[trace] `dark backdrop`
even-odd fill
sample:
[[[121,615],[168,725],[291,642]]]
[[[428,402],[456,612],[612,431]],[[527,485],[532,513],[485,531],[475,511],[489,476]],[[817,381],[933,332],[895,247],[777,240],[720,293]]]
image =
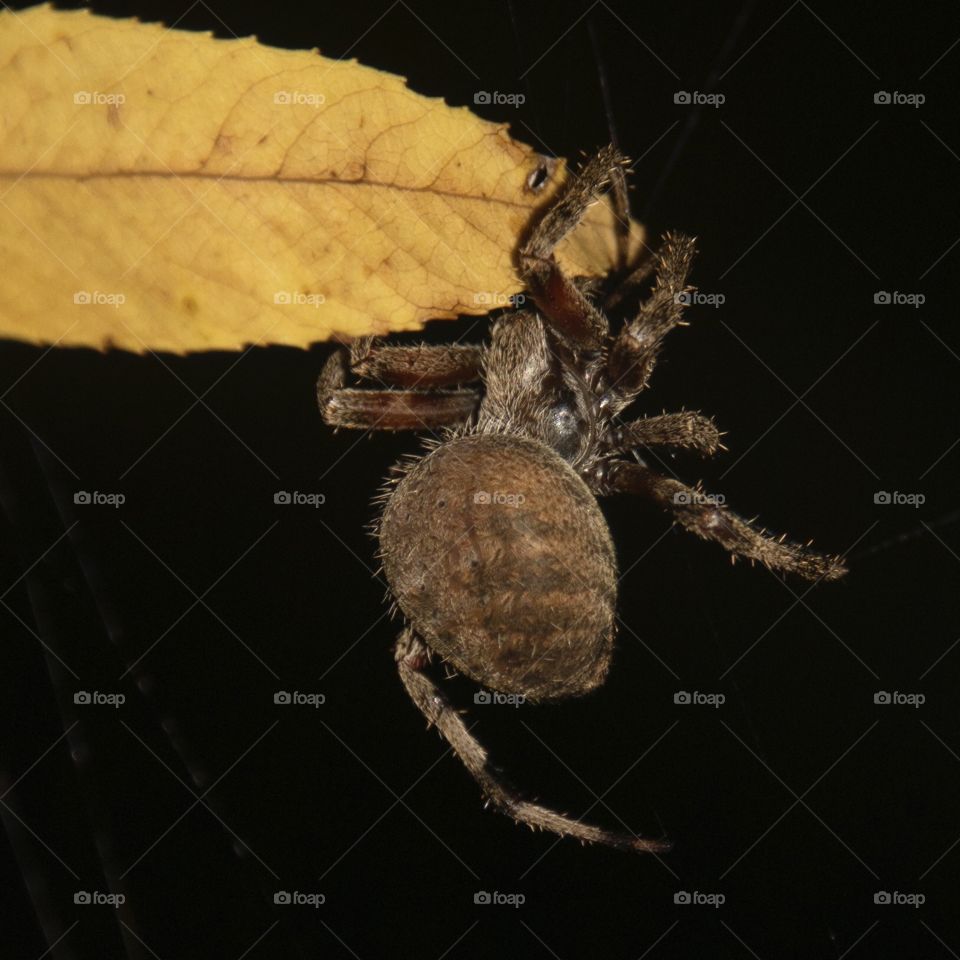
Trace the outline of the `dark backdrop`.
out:
[[[365,526],[381,476],[417,439],[329,432],[316,413],[312,385],[330,347],[160,358],[4,344],[0,350],[0,500],[2,504],[3,854],[13,868],[2,917],[22,956],[82,957],[468,957],[500,952],[529,957],[957,957],[960,784],[958,522],[957,324],[960,20],[955,5],[791,4],[329,3],[171,3],[131,0],[94,9],[343,56],[408,76],[414,90],[470,105],[477,90],[524,94],[522,107],[477,107],[546,151],[575,158],[616,136],[636,163],[632,202],[654,236],[672,227],[700,238],[694,282],[726,302],[690,311],[691,326],[674,334],[638,413],[697,408],[717,417],[730,451],[705,465],[683,456],[666,465],[767,526],[849,555],[850,576],[816,588],[729,560],[639,500],[604,502],[623,570],[618,649],[607,686],[584,700],[548,707],[475,707],[471,716],[497,762],[529,793],[585,819],[676,841],[667,857],[640,857],[532,833],[483,808],[477,787],[405,697],[389,651],[395,634]],[[123,508],[74,506],[75,489],[123,492]],[[273,505],[279,489],[324,493],[322,509]],[[122,708],[74,706],[76,689],[125,694]],[[73,904],[76,890],[124,893],[124,909]],[[325,694],[322,708],[273,705],[275,690]],[[483,337],[483,321],[432,328],[428,338]],[[273,905],[279,890],[325,895],[322,907]],[[674,704],[677,690],[724,695],[722,707]],[[723,94],[721,107],[674,104],[679,90]],[[923,106],[873,103],[877,91],[926,95]],[[477,891],[523,895],[523,906],[474,904]],[[874,304],[879,291],[923,295],[923,305]],[[714,897],[714,905],[674,903],[678,892]],[[879,690],[926,702],[875,704]],[[913,496],[913,503],[876,503],[879,491]],[[465,707],[474,688],[456,680],[449,688]],[[874,902],[879,891],[915,904]]]

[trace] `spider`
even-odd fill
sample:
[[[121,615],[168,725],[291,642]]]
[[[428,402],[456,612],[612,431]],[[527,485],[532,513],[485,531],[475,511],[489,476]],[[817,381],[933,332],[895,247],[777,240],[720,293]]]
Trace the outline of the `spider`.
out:
[[[516,267],[534,307],[506,314],[493,324],[489,345],[383,345],[370,336],[338,349],[326,362],[317,385],[319,406],[327,425],[370,430],[428,430],[436,433],[423,454],[398,463],[380,496],[382,511],[374,525],[387,582],[406,623],[393,648],[400,678],[414,704],[449,743],[492,804],[521,824],[619,848],[655,853],[670,849],[670,841],[609,832],[525,799],[502,781],[460,715],[427,672],[433,653],[486,689],[543,703],[586,694],[604,682],[612,656],[618,574],[613,545],[596,497],[618,493],[641,494],[670,513],[682,527],[738,556],[812,580],[834,580],[846,571],[841,560],[765,534],[703,492],[652,470],[635,452],[638,448],[673,447],[711,456],[722,445],[714,421],[698,413],[680,411],[622,423],[618,415],[647,387],[663,340],[679,324],[692,287],[686,285],[695,246],[689,237],[667,234],[658,252],[624,264],[625,239],[620,232],[621,269],[607,278],[568,278],[554,258],[554,248],[611,184],[619,223],[629,225],[622,155],[607,146],[571,178],[518,245]],[[635,303],[617,332],[611,332],[605,310],[622,312]],[[348,386],[351,375],[385,389]]]

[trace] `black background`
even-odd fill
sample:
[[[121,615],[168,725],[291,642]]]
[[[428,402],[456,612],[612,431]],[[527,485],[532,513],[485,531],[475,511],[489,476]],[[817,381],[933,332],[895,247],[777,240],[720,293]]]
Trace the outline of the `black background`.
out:
[[[3,854],[14,868],[3,906],[4,939],[22,956],[84,957],[461,957],[503,952],[528,957],[957,957],[960,783],[958,533],[957,306],[960,45],[956,5],[711,4],[407,3],[177,5],[144,1],[95,5],[95,10],[347,57],[407,76],[414,90],[470,105],[477,90],[524,94],[523,107],[477,107],[485,118],[511,121],[515,137],[572,158],[608,142],[612,117],[622,150],[636,159],[632,203],[654,237],[672,227],[700,238],[694,282],[726,303],[690,311],[691,326],[674,334],[637,414],[696,408],[716,416],[730,451],[704,465],[684,455],[662,466],[725,495],[731,505],[769,527],[850,555],[847,579],[815,587],[730,561],[640,500],[604,502],[621,561],[620,636],[609,683],[593,696],[553,707],[472,707],[471,716],[498,764],[527,792],[587,820],[675,840],[669,856],[641,857],[530,832],[483,808],[477,787],[405,697],[389,652],[395,633],[365,527],[381,476],[416,437],[329,432],[317,416],[312,389],[329,346],[162,358],[5,344],[0,349],[0,494],[3,534]],[[125,693],[122,709],[74,707],[75,689]],[[123,508],[74,506],[75,489],[124,492]],[[74,890],[124,892],[124,909],[73,905]],[[276,689],[324,693],[322,708],[274,706]],[[274,505],[279,489],[323,492],[322,509]],[[722,92],[720,108],[675,105],[676,90]],[[483,337],[483,321],[432,328],[430,339]],[[322,907],[273,905],[275,890],[324,894]],[[722,707],[675,705],[677,690],[724,694]],[[874,104],[877,90],[925,94],[922,107]],[[877,290],[924,294],[922,307],[874,304]],[[925,695],[922,707],[874,704],[877,690]],[[523,906],[474,904],[477,890],[524,895]],[[874,904],[876,891],[924,895],[922,907]],[[923,506],[875,504],[876,491],[924,495]],[[674,904],[677,891],[724,895],[722,906]],[[474,689],[460,679],[448,686],[465,707]]]

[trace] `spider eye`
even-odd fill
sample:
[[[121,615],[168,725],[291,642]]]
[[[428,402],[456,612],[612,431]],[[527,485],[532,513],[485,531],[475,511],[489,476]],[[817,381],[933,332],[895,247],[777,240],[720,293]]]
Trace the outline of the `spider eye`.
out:
[[[565,459],[572,462],[580,452],[582,429],[583,424],[572,404],[561,402],[551,407],[546,420],[546,441]]]

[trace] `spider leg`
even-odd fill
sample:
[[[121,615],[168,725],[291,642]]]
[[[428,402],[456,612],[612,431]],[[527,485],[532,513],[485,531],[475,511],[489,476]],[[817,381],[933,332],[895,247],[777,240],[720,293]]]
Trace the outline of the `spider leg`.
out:
[[[625,160],[611,145],[600,150],[565,186],[562,192],[520,246],[518,253],[518,269],[526,287],[536,305],[552,327],[573,349],[599,350],[609,332],[609,326],[605,317],[561,270],[553,252],[558,243],[580,223],[590,205],[595,202],[612,181],[616,184],[623,176],[621,167]]]
[[[624,834],[619,834],[573,820],[544,806],[523,800],[500,781],[490,767],[487,752],[466,727],[461,717],[434,682],[424,671],[430,657],[429,649],[408,625],[399,636],[395,646],[395,657],[402,682],[410,697],[429,723],[435,725],[479,785],[490,802],[517,822],[564,836],[571,836],[586,842],[596,842],[621,849],[655,853],[666,852],[672,845],[666,841],[651,840]]]
[[[380,390],[345,387],[350,371],[349,352],[337,349],[328,359],[317,382],[317,399],[322,416],[327,425],[359,429],[400,430],[431,429],[463,423],[473,415],[479,404],[480,396],[478,390]]]
[[[611,347],[607,363],[610,386],[608,392],[617,400],[620,407],[624,406],[646,387],[652,373],[662,341],[669,332],[682,323],[682,312],[686,304],[683,295],[688,292],[687,281],[694,252],[694,241],[686,236],[667,234],[661,248],[656,255],[656,281],[649,297],[642,305],[636,317],[624,325]]]
[[[822,555],[802,546],[767,536],[713,498],[678,481],[660,475],[646,467],[636,463],[616,462],[611,465],[607,480],[607,492],[624,492],[645,495],[673,515],[676,521],[687,530],[705,539],[717,542],[733,555],[759,561],[768,567],[796,574],[810,580],[834,580],[846,573],[846,566],[839,557]]]
[[[431,345],[422,343],[408,346],[383,346],[374,336],[355,339],[349,347],[350,369],[355,376],[387,385],[421,389],[461,384],[479,379],[483,360],[483,347],[471,344]]]
[[[630,422],[615,430],[612,452],[625,454],[637,447],[649,447],[664,446],[690,449],[705,456],[712,456],[720,446],[720,432],[712,419],[696,412],[669,413]]]

